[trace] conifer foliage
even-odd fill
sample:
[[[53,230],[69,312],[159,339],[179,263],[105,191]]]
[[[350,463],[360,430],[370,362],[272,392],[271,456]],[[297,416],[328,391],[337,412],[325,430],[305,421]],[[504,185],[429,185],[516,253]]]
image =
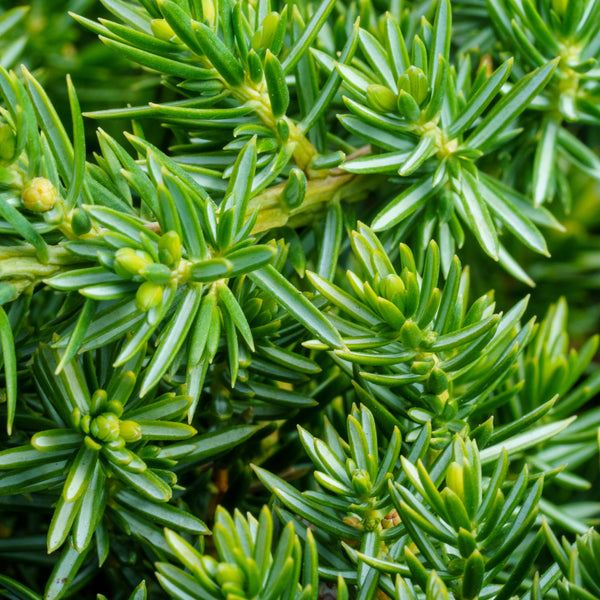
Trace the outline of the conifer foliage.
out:
[[[15,600],[85,598],[204,600],[320,600],[330,593],[341,600],[600,600],[599,465],[598,270],[600,263],[600,0],[109,0],[31,1],[0,8],[0,597]]]

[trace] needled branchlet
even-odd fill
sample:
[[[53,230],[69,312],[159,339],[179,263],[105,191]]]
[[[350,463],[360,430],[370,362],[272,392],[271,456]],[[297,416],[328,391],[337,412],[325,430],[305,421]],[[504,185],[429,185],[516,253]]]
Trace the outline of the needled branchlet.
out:
[[[598,335],[600,55],[600,0],[434,0],[426,3],[371,0],[122,0],[23,2],[0,10],[0,425],[0,596],[22,600],[100,599],[251,600],[590,600],[600,598],[598,511]]]

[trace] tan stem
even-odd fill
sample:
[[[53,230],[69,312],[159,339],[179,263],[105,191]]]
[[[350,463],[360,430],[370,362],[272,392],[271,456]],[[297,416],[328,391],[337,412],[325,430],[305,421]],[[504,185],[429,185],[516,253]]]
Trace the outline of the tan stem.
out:
[[[305,197],[301,205],[289,210],[281,200],[285,182],[269,188],[251,200],[248,209],[248,216],[258,209],[259,213],[253,233],[258,233],[286,225],[293,227],[299,227],[309,223],[325,212],[331,203],[340,201],[349,202],[355,202],[364,199],[371,190],[378,188],[381,182],[380,178],[372,175],[367,177],[348,173],[339,168],[327,170],[324,177],[308,180]],[[348,156],[346,160],[351,160],[370,153],[371,149],[368,144]]]
[[[28,245],[22,246],[4,247],[0,249],[0,282],[15,285],[15,297],[29,288],[38,285],[48,278],[74,268],[77,264],[86,263],[86,260],[70,253],[62,246],[49,246],[49,259],[47,263],[42,263],[37,259],[35,247]]]
[[[286,225],[293,227],[298,227],[308,224],[325,212],[330,204],[337,201],[354,202],[364,199],[370,191],[380,185],[379,178],[345,173],[341,174],[331,174],[324,178],[308,181],[305,198],[301,205],[292,209],[288,209],[281,199],[285,183],[271,187],[251,200],[249,204],[249,211],[259,210],[258,218],[252,233],[258,233]]]

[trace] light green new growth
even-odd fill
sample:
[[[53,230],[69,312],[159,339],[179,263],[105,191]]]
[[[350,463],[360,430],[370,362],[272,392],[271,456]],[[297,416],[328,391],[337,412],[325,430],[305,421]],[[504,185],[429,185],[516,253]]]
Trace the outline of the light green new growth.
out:
[[[0,11],[0,593],[15,600],[58,600],[62,598],[214,600],[600,600],[599,467],[600,424],[598,355],[600,235],[600,0],[294,0],[31,0]]]

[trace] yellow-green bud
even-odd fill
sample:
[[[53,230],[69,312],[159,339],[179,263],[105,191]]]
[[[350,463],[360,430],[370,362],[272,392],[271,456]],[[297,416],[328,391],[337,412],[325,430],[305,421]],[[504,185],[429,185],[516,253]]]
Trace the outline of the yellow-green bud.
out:
[[[420,328],[414,321],[407,319],[402,326],[400,332],[400,338],[405,347],[409,349],[417,349],[421,343],[422,335]]]
[[[236,583],[225,582],[221,587],[222,593],[225,596],[226,600],[245,600],[246,596],[244,589],[239,587]]]
[[[97,389],[93,394],[91,400],[91,414],[97,414],[106,411],[107,397],[106,391],[102,389]]]
[[[429,92],[429,87],[426,75],[424,73],[419,67],[412,66],[407,69],[405,73],[398,78],[398,87],[399,91],[404,91],[413,97],[417,104],[420,105],[426,98]]]
[[[171,277],[172,273],[168,266],[163,264],[151,263],[142,268],[139,273],[145,279],[154,283],[163,285],[167,283]]]
[[[215,578],[217,582],[222,586],[226,584],[233,584],[241,590],[243,589],[245,579],[243,571],[236,565],[225,563],[219,563],[216,570]]]
[[[402,312],[393,302],[381,297],[377,297],[376,306],[378,312],[387,323],[391,327],[396,330],[401,329],[406,320],[405,316]]]
[[[270,48],[278,26],[280,19],[280,15],[276,12],[272,12],[263,19],[262,25],[262,38],[260,42],[262,48]],[[255,49],[257,48],[253,46]]]
[[[461,465],[455,461],[448,466],[446,473],[446,484],[461,500],[464,496],[463,469]]]
[[[150,21],[151,30],[155,37],[164,41],[171,41],[177,43],[181,43],[179,39],[171,27],[165,19],[154,19]]]
[[[120,435],[125,441],[129,443],[137,441],[141,438],[142,433],[141,428],[135,421],[127,420],[123,420],[125,421],[120,421],[119,426]]]
[[[123,414],[123,406],[121,402],[116,400],[110,400],[107,404],[107,411],[112,413],[119,417]]]
[[[105,442],[110,442],[118,439],[120,432],[120,422],[118,417],[112,413],[103,413],[93,419],[90,428],[90,433],[96,438]]]
[[[16,145],[16,139],[15,134],[11,126],[7,123],[0,123],[0,160],[9,161],[13,159]]]
[[[568,6],[569,2],[569,0],[553,0],[552,2],[552,6],[555,12],[560,16],[564,15]]]
[[[90,415],[82,415],[79,425],[81,429],[84,433],[89,433],[90,431],[90,427],[91,419]]]
[[[161,302],[163,291],[163,286],[150,281],[146,281],[141,284],[136,293],[135,304],[138,310],[145,312],[155,307]]]
[[[126,247],[116,250],[114,264],[115,272],[120,276],[126,278],[130,278],[133,276],[138,275],[145,266],[152,263],[152,257],[146,252]]]
[[[262,32],[259,30],[257,30],[252,37],[251,44],[251,50],[259,50],[262,44]]]
[[[363,524],[364,522],[364,529],[371,532],[376,530],[380,524],[381,520],[380,514],[376,511],[371,511],[364,519]]]
[[[379,295],[391,301],[402,311],[405,309],[405,301],[406,287],[401,277],[396,274],[389,274],[382,279],[379,284]]]
[[[372,484],[369,474],[366,470],[362,469],[355,469],[352,474],[352,485],[354,489],[360,497],[368,496],[371,490]]]
[[[173,266],[178,263],[182,256],[182,247],[179,235],[174,231],[169,231],[161,236],[158,242],[159,257],[161,262],[162,263],[168,266]]]
[[[22,199],[24,207],[28,210],[34,212],[46,212],[53,208],[58,199],[58,195],[53,185],[48,179],[41,177],[35,177],[22,192]]]
[[[202,9],[202,13],[205,22],[207,22],[209,26],[215,25],[217,15],[216,10],[216,3],[212,0],[201,0]]]
[[[383,112],[395,112],[397,103],[397,96],[390,89],[382,85],[375,84],[368,86],[366,91],[367,99],[372,106],[377,110]]]
[[[77,429],[80,425],[82,416],[79,408],[76,408],[72,411],[71,416],[71,420],[72,426]]]
[[[434,330],[430,330],[423,333],[420,345],[421,347],[426,349],[431,347],[437,338],[437,334]]]
[[[87,448],[91,450],[97,451],[101,450],[102,446],[102,445],[97,442],[89,436],[87,434],[84,438],[84,443]]]

